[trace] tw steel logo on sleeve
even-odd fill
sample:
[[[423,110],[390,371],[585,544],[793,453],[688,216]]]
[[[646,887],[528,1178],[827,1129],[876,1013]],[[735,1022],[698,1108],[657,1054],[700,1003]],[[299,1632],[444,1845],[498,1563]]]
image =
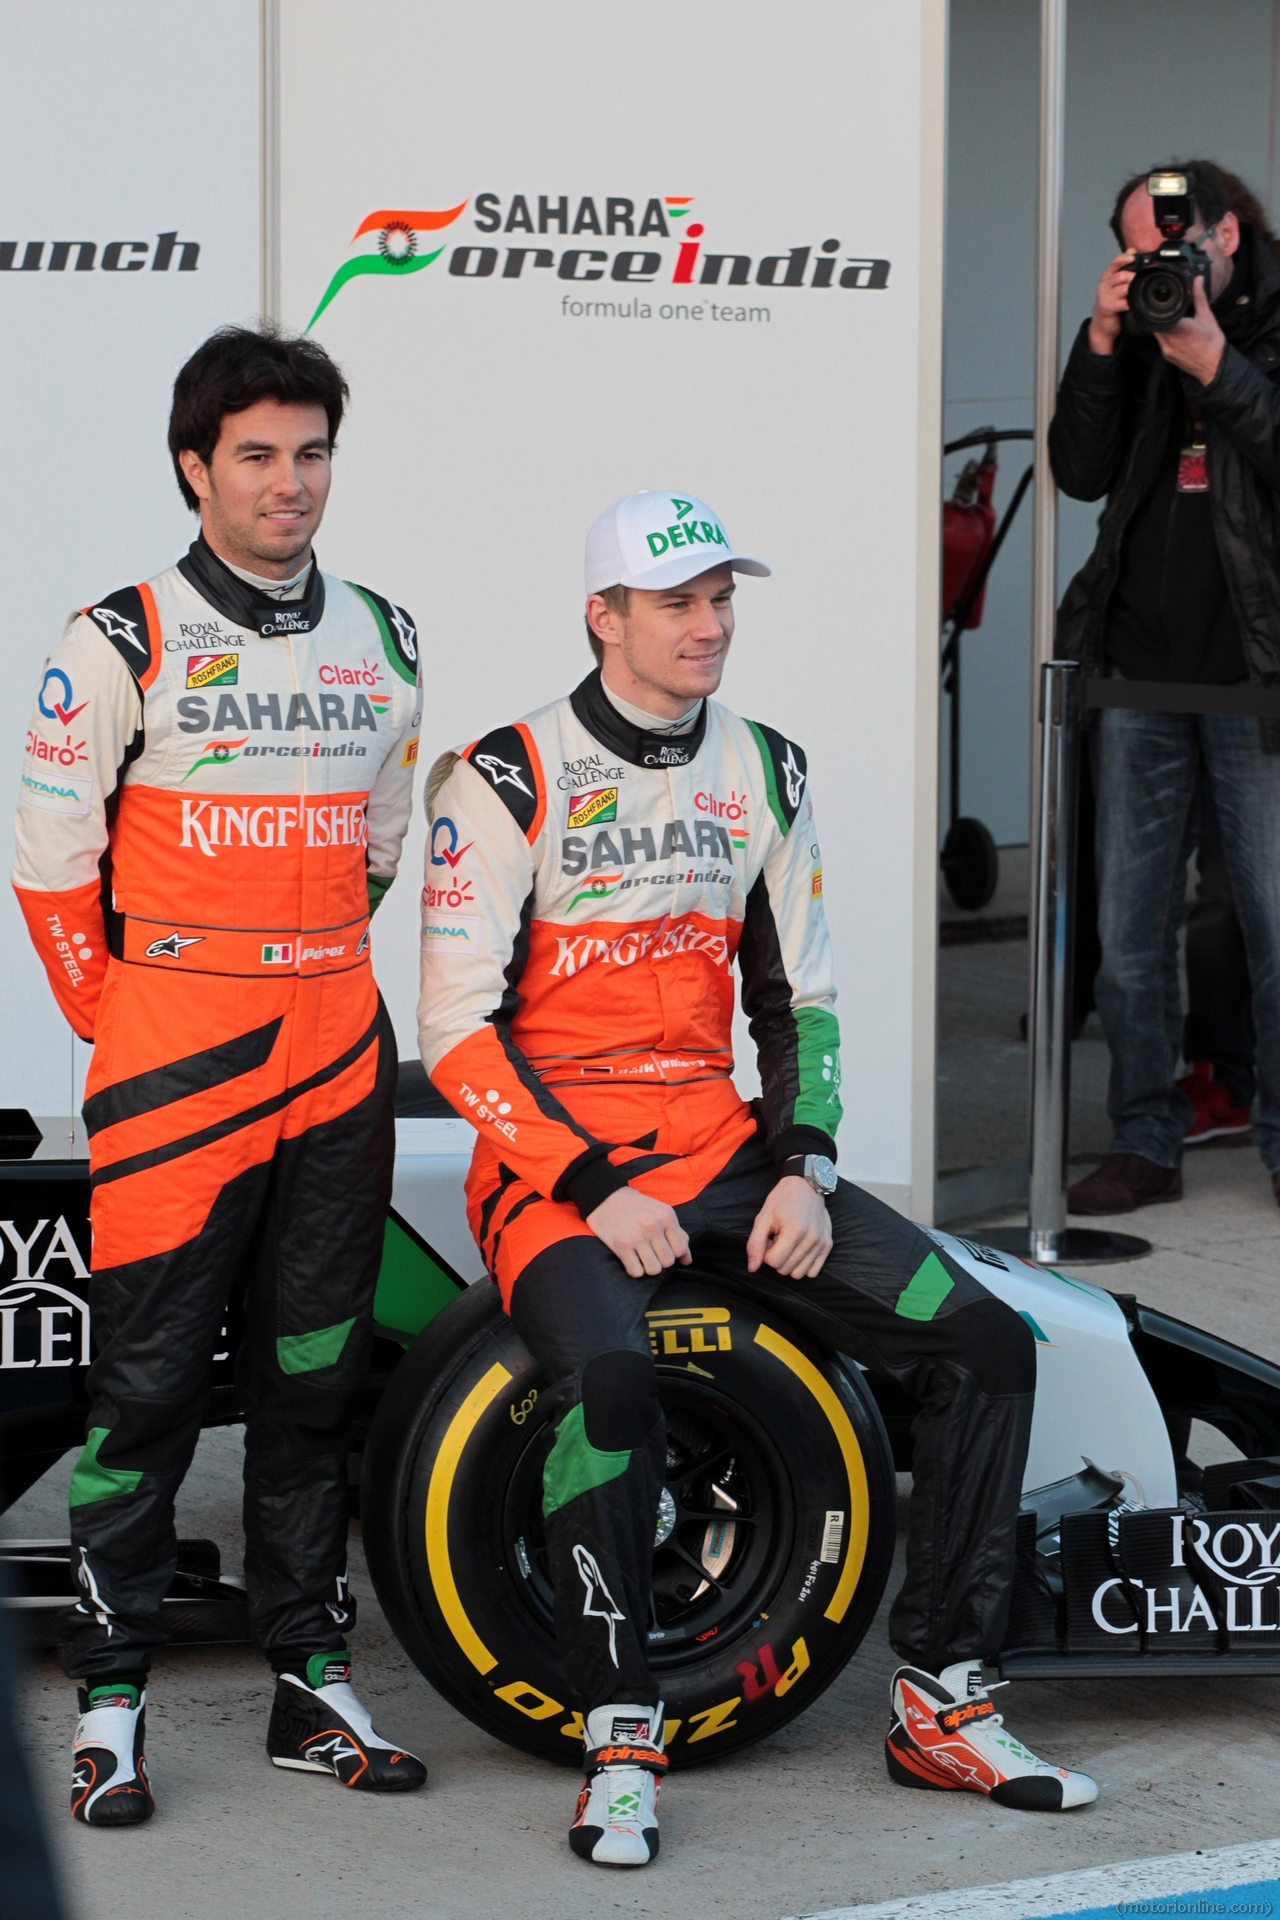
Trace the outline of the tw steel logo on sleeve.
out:
[[[461,1081],[454,1102],[461,1112],[465,1108],[464,1117],[473,1117],[473,1123],[484,1123],[513,1141],[517,1138],[519,1129],[516,1123],[508,1118],[513,1108],[513,1102],[504,1098],[501,1089],[488,1088],[483,1095]]]

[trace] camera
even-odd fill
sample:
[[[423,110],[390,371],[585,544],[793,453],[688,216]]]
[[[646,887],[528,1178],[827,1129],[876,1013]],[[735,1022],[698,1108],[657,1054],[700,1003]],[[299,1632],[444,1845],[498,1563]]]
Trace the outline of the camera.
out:
[[[1129,330],[1146,334],[1168,330],[1194,310],[1194,281],[1203,279],[1208,293],[1209,258],[1200,247],[1182,238],[1194,220],[1194,174],[1165,172],[1148,175],[1147,188],[1152,200],[1154,221],[1164,240],[1157,250],[1136,254],[1133,263],[1133,279],[1128,289]]]

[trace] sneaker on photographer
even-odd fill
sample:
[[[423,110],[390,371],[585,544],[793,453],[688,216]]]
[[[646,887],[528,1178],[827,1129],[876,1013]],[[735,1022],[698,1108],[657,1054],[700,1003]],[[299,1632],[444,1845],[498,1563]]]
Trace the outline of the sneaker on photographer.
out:
[[[1197,1145],[1222,1137],[1242,1136],[1252,1131],[1252,1115],[1249,1107],[1237,1105],[1226,1088],[1215,1079],[1213,1065],[1207,1061],[1193,1061],[1187,1074],[1179,1079],[1177,1085],[1190,1101],[1193,1109],[1193,1121],[1184,1138],[1184,1145]]]

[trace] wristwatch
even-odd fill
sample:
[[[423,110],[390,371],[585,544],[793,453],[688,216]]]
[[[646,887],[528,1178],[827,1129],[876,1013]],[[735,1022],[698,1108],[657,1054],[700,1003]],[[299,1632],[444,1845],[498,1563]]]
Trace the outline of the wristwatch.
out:
[[[827,1156],[809,1154],[792,1156],[783,1163],[780,1173],[805,1179],[815,1192],[824,1198],[835,1193],[838,1183],[835,1165]]]

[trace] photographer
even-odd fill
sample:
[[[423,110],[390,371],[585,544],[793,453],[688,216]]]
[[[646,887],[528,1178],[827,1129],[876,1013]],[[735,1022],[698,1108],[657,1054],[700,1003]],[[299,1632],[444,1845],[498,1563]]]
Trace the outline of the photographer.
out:
[[[1280,247],[1257,200],[1239,179],[1209,161],[1185,162],[1191,309],[1174,323],[1149,311],[1142,327],[1130,309],[1135,257],[1167,243],[1169,200],[1154,200],[1148,181],[1167,194],[1181,186],[1139,174],[1121,189],[1110,222],[1122,249],[1108,264],[1064,372],[1048,443],[1053,473],[1063,492],[1082,501],[1108,496],[1093,554],[1067,590],[1059,613],[1058,654],[1080,661],[1089,676],[1174,684],[1176,712],[1106,706],[1097,716],[1091,740],[1097,799],[1097,856],[1102,959],[1095,995],[1111,1054],[1112,1149],[1096,1170],[1069,1190],[1072,1213],[1112,1214],[1182,1197],[1180,1162],[1193,1106],[1174,1078],[1182,1031],[1172,956],[1183,905],[1189,822],[1200,762],[1217,820],[1252,977],[1260,1107],[1255,1134],[1280,1202],[1280,723],[1244,713],[1195,713],[1195,687],[1280,686],[1280,391]]]

